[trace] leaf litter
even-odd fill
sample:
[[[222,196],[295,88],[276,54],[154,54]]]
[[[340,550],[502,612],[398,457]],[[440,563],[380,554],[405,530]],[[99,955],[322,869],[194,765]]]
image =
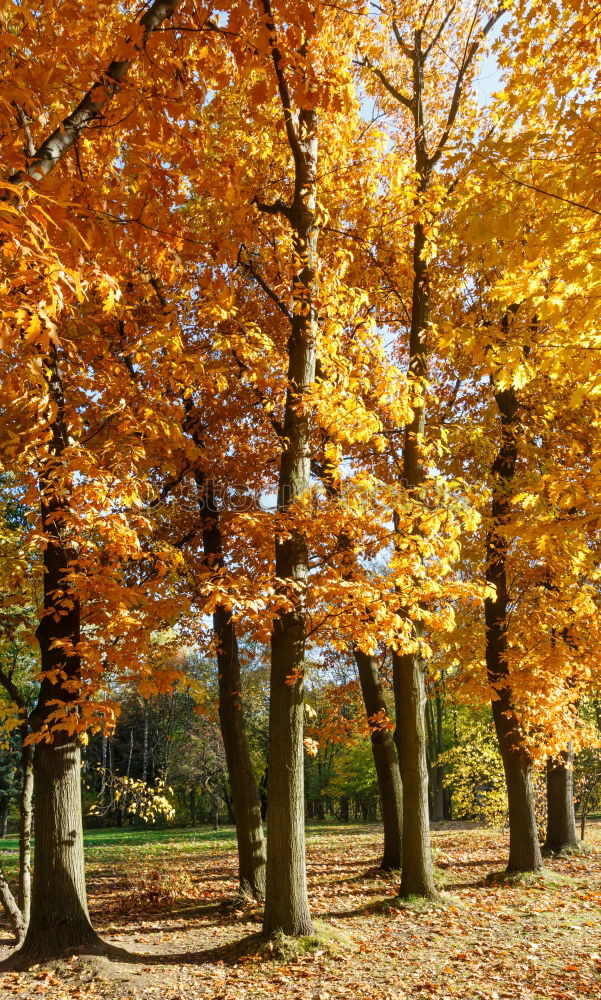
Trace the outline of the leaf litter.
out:
[[[103,849],[88,848],[89,911],[100,934],[130,952],[127,962],[82,955],[0,977],[0,997],[55,1000],[290,1000],[583,1000],[601,997],[601,823],[590,824],[592,850],[588,854],[547,858],[542,876],[513,882],[500,878],[507,851],[507,835],[480,827],[451,823],[434,825],[432,840],[442,907],[398,899],[398,873],[382,874],[377,867],[382,831],[376,826],[310,827],[308,833],[308,870],[315,935],[299,942],[282,939],[266,943],[260,936],[261,908],[236,899],[236,858],[233,837],[212,840],[207,832],[199,845],[198,831],[171,831],[167,842],[150,831],[111,843],[105,836]],[[1,958],[10,953],[6,927]]]

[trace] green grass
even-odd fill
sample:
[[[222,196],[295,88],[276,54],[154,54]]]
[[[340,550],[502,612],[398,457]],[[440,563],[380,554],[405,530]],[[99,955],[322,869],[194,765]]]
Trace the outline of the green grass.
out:
[[[109,828],[84,831],[84,848],[88,871],[93,871],[96,866],[110,865],[116,861],[140,860],[163,856],[203,852],[228,851],[235,849],[235,828],[231,826],[216,831],[209,827],[174,829],[137,829]],[[16,878],[18,867],[18,837],[12,836],[0,840],[0,859],[7,879]]]
[[[112,828],[84,830],[84,847],[88,871],[92,873],[96,866],[102,867],[120,861],[150,860],[154,857],[193,854],[200,852],[231,851],[236,847],[235,826],[225,826],[216,831],[208,827],[151,829],[135,828]],[[339,833],[347,835],[358,833],[367,834],[372,832],[368,826],[348,824],[337,827],[327,824],[312,824],[307,826],[307,837],[309,841],[319,841],[325,836]],[[0,841],[0,860],[7,878],[16,878],[18,863],[18,836],[12,835]]]

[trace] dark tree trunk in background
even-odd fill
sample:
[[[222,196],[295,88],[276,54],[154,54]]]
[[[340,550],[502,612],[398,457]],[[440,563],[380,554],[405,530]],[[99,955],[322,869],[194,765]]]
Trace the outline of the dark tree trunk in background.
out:
[[[558,853],[564,849],[579,847],[579,841],[576,826],[573,787],[573,750],[570,744],[569,749],[560,755],[559,759],[548,758],[546,773],[547,807],[547,828],[545,849]]]
[[[257,899],[264,899],[266,852],[259,799],[245,730],[241,690],[242,683],[236,636],[230,612],[218,607],[214,615],[214,629],[220,644],[217,655],[219,678],[219,714],[228,769],[237,834],[240,891]]]
[[[48,458],[40,483],[42,527],[47,537],[43,558],[44,610],[36,633],[40,647],[42,678],[37,703],[30,720],[33,730],[48,732],[51,741],[42,740],[35,745],[33,762],[36,815],[35,859],[30,919],[24,942],[11,961],[16,965],[26,965],[88,948],[98,948],[101,944],[91,925],[87,909],[82,832],[80,757],[78,737],[59,730],[51,731],[49,717],[58,702],[64,704],[66,713],[75,696],[81,673],[77,647],[80,637],[80,608],[78,596],[70,581],[70,574],[77,559],[77,547],[71,539],[68,517],[68,479],[61,458],[69,446],[65,415],[65,402],[55,351],[47,360],[49,396],[56,407]],[[58,678],[64,677],[68,684],[66,689]]]
[[[400,869],[402,861],[402,816],[403,802],[401,778],[397,753],[392,732],[384,725],[389,719],[387,707],[376,658],[355,648],[354,655],[358,669],[361,688],[368,721],[370,725],[372,750],[377,777],[381,804],[384,833],[384,848],[381,866],[384,870]]]
[[[243,708],[241,668],[235,626],[231,611],[219,605],[213,615],[213,628],[217,643],[217,659],[220,725],[226,758],[236,827],[239,868],[239,887],[242,894],[262,901],[265,893],[266,852],[260,804],[246,733]],[[198,471],[196,479],[201,499],[204,555],[207,566],[216,573],[224,568],[223,547],[219,518],[211,482]]]
[[[146,784],[148,776],[148,763],[149,741],[149,726],[148,707],[145,702],[144,707],[143,734],[143,744],[142,767],[142,781]]]
[[[261,817],[264,823],[267,818],[267,810],[268,806],[267,795],[268,768],[266,768],[261,778],[259,785],[259,793],[261,808]]]
[[[126,777],[129,779],[131,775],[131,769],[133,756],[134,738],[133,728],[130,732],[128,759],[126,771]],[[124,828],[127,814],[127,794],[124,793],[121,800],[121,805],[119,815],[119,826]]]
[[[33,810],[34,770],[33,766],[34,752],[33,745],[24,743],[29,732],[29,725],[22,727],[21,739],[22,743],[21,756],[22,778],[22,786],[20,806],[20,825],[19,848],[20,863],[19,872],[19,905],[25,925],[29,923],[31,903],[31,847]]]
[[[443,700],[439,691],[428,699],[426,705],[426,723],[428,754],[429,787],[431,815],[432,822],[439,822],[445,819],[445,791],[443,783],[444,773],[443,766],[435,763],[444,750],[443,739]]]
[[[6,837],[7,833],[8,826],[9,800],[7,796],[3,802],[0,808],[0,837],[2,838]]]
[[[493,691],[492,712],[505,774],[508,798],[510,837],[508,871],[540,871],[542,864],[535,810],[535,800],[532,779],[532,760],[524,748],[520,730],[513,706],[507,654],[507,618],[508,604],[507,573],[507,541],[503,530],[511,518],[511,488],[517,461],[518,405],[513,387],[495,392],[495,398],[501,419],[501,439],[499,451],[492,467],[493,484],[492,525],[487,533],[486,552],[486,580],[496,595],[485,599],[486,659],[488,679]]]

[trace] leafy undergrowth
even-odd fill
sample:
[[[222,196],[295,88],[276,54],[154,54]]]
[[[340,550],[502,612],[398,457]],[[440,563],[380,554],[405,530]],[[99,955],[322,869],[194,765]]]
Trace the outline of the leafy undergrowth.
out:
[[[312,907],[316,920],[316,934],[297,943],[282,939],[267,943],[260,937],[260,907],[242,905],[235,897],[235,852],[232,831],[96,832],[87,836],[90,907],[95,924],[105,937],[131,952],[127,962],[82,957],[0,977],[0,996],[55,1000],[263,1000],[274,997],[299,1000],[422,1000],[576,1000],[601,997],[601,825],[590,826],[591,853],[546,859],[542,876],[523,880],[489,877],[502,870],[507,850],[507,836],[478,828],[447,824],[433,830],[433,847],[443,905],[405,904],[396,897],[397,876],[378,873],[377,865],[381,834],[377,827],[310,827],[308,833],[308,857]]]

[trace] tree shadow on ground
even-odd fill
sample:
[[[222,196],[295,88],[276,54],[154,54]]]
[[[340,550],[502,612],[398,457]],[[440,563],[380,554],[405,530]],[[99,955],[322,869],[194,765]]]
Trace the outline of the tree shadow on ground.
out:
[[[440,869],[471,868],[483,867],[488,869],[492,865],[497,865],[502,866],[505,862],[506,859],[500,858],[491,860],[487,858],[484,860],[471,860],[446,862],[437,862],[436,867]]]
[[[259,932],[257,932],[214,947],[184,952],[179,951],[155,953],[127,951],[119,960],[125,964],[160,965],[207,964],[222,963],[226,965],[235,965],[242,961],[256,958],[269,960],[273,956],[269,955],[267,939]]]

